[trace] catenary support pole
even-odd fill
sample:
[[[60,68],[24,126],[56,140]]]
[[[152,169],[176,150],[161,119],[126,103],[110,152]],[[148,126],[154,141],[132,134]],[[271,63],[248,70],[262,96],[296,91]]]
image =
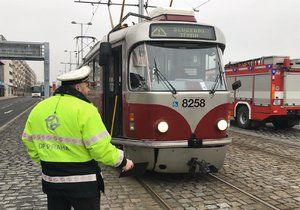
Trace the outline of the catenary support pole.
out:
[[[44,44],[44,97],[47,98],[49,97],[49,77],[50,73],[49,75],[50,63],[50,53],[49,44],[50,43],[46,42]]]

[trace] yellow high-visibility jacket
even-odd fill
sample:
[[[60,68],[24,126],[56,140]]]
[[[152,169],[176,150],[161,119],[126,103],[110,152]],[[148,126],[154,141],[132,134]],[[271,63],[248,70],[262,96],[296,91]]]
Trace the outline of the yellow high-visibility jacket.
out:
[[[96,107],[91,104],[81,93],[72,88],[62,86],[56,95],[44,100],[34,107],[29,116],[22,136],[22,140],[26,147],[31,158],[37,162],[41,162],[43,173],[42,175],[44,192],[50,194],[57,194],[57,190],[55,186],[59,186],[58,191],[73,184],[74,186],[66,190],[64,194],[68,194],[75,189],[79,182],[82,189],[82,184],[86,183],[90,185],[94,182],[99,182],[99,178],[100,170],[95,161],[111,166],[123,166],[126,160],[124,156],[123,151],[118,149],[110,143],[111,137],[107,131],[103,123]],[[74,196],[79,196],[84,193],[75,192]],[[99,185],[94,191],[99,189]],[[87,192],[89,188],[87,184]],[[86,195],[90,194],[85,192]]]

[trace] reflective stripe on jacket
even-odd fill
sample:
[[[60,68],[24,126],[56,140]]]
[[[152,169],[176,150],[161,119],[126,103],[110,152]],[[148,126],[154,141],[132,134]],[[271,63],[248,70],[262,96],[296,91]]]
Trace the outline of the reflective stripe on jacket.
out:
[[[94,180],[86,178],[96,176],[98,181],[100,176],[100,169],[95,161],[100,162],[106,165],[117,167],[123,162],[125,158],[123,152],[110,143],[111,137],[107,131],[98,112],[97,108],[90,103],[77,97],[76,94],[82,94],[73,89],[72,91],[76,93],[75,96],[66,94],[58,94],[40,102],[31,112],[26,123],[24,133],[23,131],[22,140],[26,147],[30,157],[37,162],[41,162],[43,173],[43,188],[45,193],[51,192],[54,195],[56,187],[60,190],[64,188],[63,185],[70,190],[65,191],[68,193],[75,190],[70,185],[76,186],[80,180],[71,184],[67,182],[61,182],[62,186],[58,186],[59,180],[65,180],[56,178],[63,177],[69,176],[67,180],[71,180],[71,177],[81,177],[83,182],[80,186],[81,190],[84,189],[89,190],[89,186],[83,186],[84,183],[95,182]]]
[[[31,158],[37,162],[40,162],[40,160],[52,162],[85,162],[93,159],[106,165],[115,166],[115,167],[121,164],[124,156],[122,150],[118,150],[115,146],[110,143],[111,137],[107,131],[96,108],[91,104],[69,95],[56,95],[39,103],[31,112],[28,119],[22,136],[22,140],[26,147]],[[51,115],[53,119],[47,120]],[[52,126],[58,126],[54,129]]]

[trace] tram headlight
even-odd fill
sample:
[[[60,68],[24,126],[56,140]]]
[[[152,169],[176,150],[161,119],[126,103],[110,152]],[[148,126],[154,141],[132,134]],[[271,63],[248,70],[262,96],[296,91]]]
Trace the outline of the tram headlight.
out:
[[[161,121],[160,123],[159,121],[157,128],[159,132],[164,133],[168,131],[169,127],[167,122],[163,121]]]
[[[228,124],[226,120],[222,119],[223,120],[219,120],[217,124],[218,129],[222,131],[226,130],[228,128]]]

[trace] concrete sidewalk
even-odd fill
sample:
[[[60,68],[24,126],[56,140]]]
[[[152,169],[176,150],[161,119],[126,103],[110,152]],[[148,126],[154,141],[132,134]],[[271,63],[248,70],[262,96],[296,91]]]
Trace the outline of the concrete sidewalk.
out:
[[[0,100],[3,100],[13,98],[20,97],[18,96],[3,96],[5,97],[0,97]]]

